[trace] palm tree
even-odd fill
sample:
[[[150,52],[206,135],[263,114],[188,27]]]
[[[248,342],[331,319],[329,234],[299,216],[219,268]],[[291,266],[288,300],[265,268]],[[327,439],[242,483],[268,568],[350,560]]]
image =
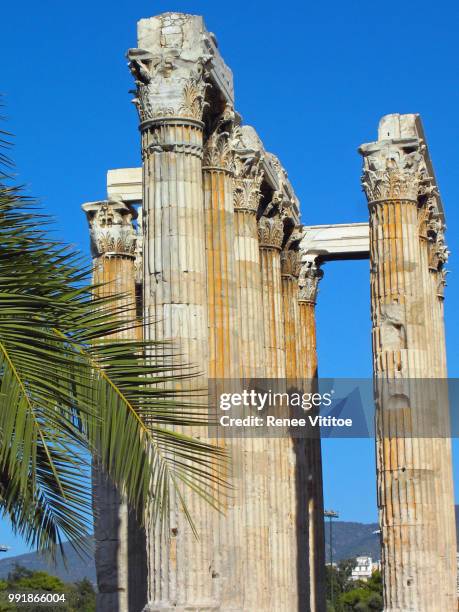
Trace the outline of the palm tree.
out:
[[[169,382],[195,374],[190,367],[188,375],[179,370],[171,347],[169,357],[150,359],[156,345],[150,342],[120,339],[122,329],[136,324],[134,312],[113,306],[119,297],[94,297],[94,288],[88,280],[90,272],[78,253],[50,238],[47,228],[49,220],[8,176],[9,159],[0,151],[0,508],[10,519],[14,529],[31,545],[54,554],[65,538],[82,550],[90,528],[89,456],[94,456],[142,519],[146,500],[151,500],[149,510],[158,521],[167,520],[171,490],[176,491],[187,514],[183,491],[184,485],[215,504],[214,490],[221,488],[220,465],[225,460],[222,449],[178,432],[185,426],[206,425],[205,407],[177,400]],[[5,133],[0,131],[0,139],[5,147]]]

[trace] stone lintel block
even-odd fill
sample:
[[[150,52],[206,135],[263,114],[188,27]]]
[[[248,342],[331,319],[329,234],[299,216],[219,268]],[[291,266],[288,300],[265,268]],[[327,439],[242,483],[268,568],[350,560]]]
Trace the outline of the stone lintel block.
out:
[[[336,260],[340,260],[369,259],[369,226],[367,222],[362,223],[334,224],[311,226],[306,226],[302,227],[303,237],[300,244],[300,249],[304,260],[307,258],[317,258],[322,262]]]

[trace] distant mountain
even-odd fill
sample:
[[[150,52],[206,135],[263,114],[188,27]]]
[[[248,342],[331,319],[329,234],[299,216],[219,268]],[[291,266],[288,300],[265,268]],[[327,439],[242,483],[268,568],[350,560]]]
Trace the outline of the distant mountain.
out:
[[[78,556],[68,543],[64,543],[67,560],[67,569],[62,560],[58,560],[56,567],[48,562],[44,557],[34,553],[25,554],[0,560],[0,579],[6,577],[16,562],[32,570],[43,570],[59,577],[66,582],[74,582],[87,577],[92,583],[96,585],[96,576],[94,558],[83,559]],[[364,524],[356,522],[333,521],[333,560],[338,561],[355,557],[361,555],[371,556],[374,560],[380,560],[380,550],[379,533],[373,533],[379,529],[378,523]],[[327,563],[329,560],[329,521],[326,519],[325,528],[326,554]],[[456,523],[459,526],[459,505],[455,505]],[[459,536],[458,538],[458,551],[459,549]]]
[[[373,533],[379,529],[378,523],[364,524],[355,522],[333,521],[333,536],[332,540],[333,544],[333,561],[339,561],[345,559],[353,558],[360,555],[370,556],[376,560],[380,559],[380,550],[379,533]],[[326,561],[329,562],[330,553],[329,540],[329,521],[326,519],[325,528],[326,554]]]
[[[66,555],[66,567],[61,558],[57,560],[56,565],[48,562],[45,557],[36,553],[30,553],[4,559],[0,559],[0,578],[5,578],[16,563],[32,570],[39,571],[45,571],[60,578],[66,582],[73,582],[81,580],[86,577],[94,584],[96,584],[96,574],[93,554],[88,558],[81,558],[68,543],[64,543],[63,547]],[[93,550],[93,543],[91,539],[90,544],[91,549]]]
[[[373,533],[379,530],[379,526],[377,523],[365,524],[353,522],[337,521],[333,521],[333,560],[338,561],[355,557],[361,555],[370,556],[375,560],[380,560],[380,548],[379,533]],[[329,522],[326,518],[325,529],[326,553],[327,563],[329,560],[330,553],[329,540]],[[455,505],[455,510],[456,524],[458,527],[456,536],[457,544],[457,548],[459,551],[459,505]]]

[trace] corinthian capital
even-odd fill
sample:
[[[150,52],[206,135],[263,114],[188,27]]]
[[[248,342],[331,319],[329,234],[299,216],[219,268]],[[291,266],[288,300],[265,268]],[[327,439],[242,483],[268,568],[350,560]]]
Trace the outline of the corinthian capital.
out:
[[[425,183],[430,181],[427,170],[423,153],[423,146],[418,139],[404,139],[399,141],[393,140],[383,140],[373,143],[362,145],[359,150],[364,159],[364,165],[362,179],[362,185],[369,203],[387,200],[406,200],[417,201],[422,187]]]
[[[298,277],[300,273],[301,267],[300,255],[299,251],[293,250],[283,250],[281,254],[281,272],[282,276],[291,277]]]
[[[194,70],[189,72],[188,76],[180,78],[174,78],[175,65],[172,59],[168,60],[163,57],[159,59],[154,57],[149,53],[140,49],[130,49],[128,53],[130,71],[134,77],[136,86],[135,96],[133,102],[137,109],[141,123],[149,120],[167,117],[185,118],[200,121],[206,104],[205,97],[205,91],[208,86],[203,77],[204,71],[202,62],[197,63]]]
[[[261,157],[255,154],[243,156],[236,151],[234,158],[233,202],[235,211],[249,212],[255,214],[257,213],[261,196],[260,190],[263,177],[263,171],[261,163]]]
[[[129,68],[134,78],[136,87],[134,102],[138,110],[141,124],[147,121],[167,117],[183,118],[196,121],[201,121],[206,102],[206,90],[211,81],[225,99],[231,103],[233,96],[232,75],[220,56],[215,39],[206,29],[202,17],[177,13],[166,13],[155,17],[141,20],[138,24],[138,48],[128,50]]]
[[[284,228],[282,220],[279,216],[271,217],[269,218],[264,216],[260,218],[258,225],[258,230],[259,244],[260,248],[273,249],[280,250],[281,248],[284,236]]]
[[[323,272],[317,264],[315,260],[309,260],[304,262],[301,268],[298,283],[298,299],[300,302],[304,302],[312,304],[316,304],[317,298],[319,281],[323,278]]]
[[[234,125],[235,115],[233,108],[229,105],[227,105],[224,112],[217,118],[204,145],[203,168],[222,170],[228,172],[233,172],[233,159],[234,157],[232,144],[238,127]]]
[[[87,217],[90,229],[91,251],[93,257],[108,256],[127,256],[135,258],[136,254],[136,234],[131,221],[136,217],[136,211],[132,208],[120,201],[100,201],[84,204],[82,207]]]

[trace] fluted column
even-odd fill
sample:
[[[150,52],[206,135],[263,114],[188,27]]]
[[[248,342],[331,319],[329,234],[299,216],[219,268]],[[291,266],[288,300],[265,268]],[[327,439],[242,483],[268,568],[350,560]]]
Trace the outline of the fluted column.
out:
[[[233,111],[229,106],[216,121],[216,125],[207,138],[204,149],[203,171],[204,204],[206,228],[207,291],[209,343],[209,378],[222,379],[236,379],[239,375],[239,350],[235,251],[234,247],[235,237],[233,199],[233,153],[230,145]],[[225,516],[214,514],[215,525],[214,542],[215,553],[219,559],[219,581],[221,585],[220,598],[221,610],[239,610],[243,607],[245,582],[243,572],[245,544],[243,516],[244,504],[244,454],[244,441],[236,437],[226,439],[222,437],[217,442],[225,447],[232,460],[226,476],[234,489],[232,495],[225,500]]]
[[[299,324],[299,317],[297,296],[298,290],[298,277],[300,268],[299,253],[295,250],[283,250],[281,254],[281,265],[282,293],[284,320],[285,351],[286,355],[286,378],[293,380],[297,378],[298,372],[299,362],[301,358],[300,350],[300,346],[298,342]]]
[[[237,297],[235,251],[234,247],[235,237],[232,183],[233,169],[232,154],[228,132],[216,128],[209,137],[205,145],[203,164],[203,180],[206,229],[207,281],[208,324],[209,330],[209,378],[237,378],[239,374],[239,344],[237,320]]]
[[[233,199],[235,236],[234,247],[236,267],[239,341],[239,377],[245,380],[264,377],[264,354],[261,275],[256,216],[260,198],[260,187],[263,175],[259,159],[246,153],[244,158],[237,154],[234,158]],[[251,576],[250,580],[243,579],[239,588],[243,596],[243,611],[254,610],[267,611],[271,609],[270,587],[271,583],[271,569],[269,539],[270,511],[268,484],[272,476],[269,464],[266,460],[266,450],[272,441],[261,437],[249,436],[241,439],[241,473],[240,490],[242,502],[241,525],[242,546],[241,565],[243,577]]]
[[[262,293],[266,371],[266,378],[285,378],[286,367],[285,356],[284,315],[283,309],[280,258],[280,252],[283,239],[283,222],[279,215],[271,217],[262,216],[258,223],[258,229],[262,285]]]
[[[266,451],[266,459],[270,464],[271,479],[268,483],[268,497],[270,506],[269,545],[271,567],[270,574],[270,610],[285,609],[298,609],[300,587],[297,574],[297,517],[294,496],[296,484],[296,458],[293,440],[286,433],[284,437],[275,437],[267,440]],[[277,212],[271,217],[262,216],[259,221],[258,229],[261,269],[266,373],[266,378],[277,380],[285,379],[286,368],[285,355],[285,339],[280,254],[283,238],[283,221]],[[283,383],[276,385],[278,391],[284,390]]]
[[[145,546],[144,531],[137,525],[136,520],[114,485],[104,472],[98,467],[96,458],[93,464],[92,480],[93,484],[94,530],[96,547],[95,554],[98,587],[97,606],[101,612],[123,612],[133,609],[130,605],[136,604],[137,609],[141,609],[146,602],[142,597],[142,589],[132,590],[129,579],[130,566],[135,560],[137,567],[137,574],[142,574],[142,566],[145,562]],[[125,308],[130,310],[129,318],[135,317],[135,308],[136,296],[134,264],[137,238],[131,221],[136,214],[135,210],[121,202],[111,201],[102,201],[82,205],[89,222],[91,241],[91,250],[94,264],[93,281],[98,286],[97,293],[100,297],[116,294],[124,296],[113,303],[112,308]],[[136,329],[128,329],[120,333],[120,337],[135,338],[142,334],[140,327]],[[130,540],[136,539],[137,547],[134,559]]]
[[[438,210],[435,194],[425,202],[420,211],[420,236],[423,261],[423,281],[428,299],[427,319],[431,326],[428,336],[431,345],[429,366],[431,370],[431,378],[440,379],[447,379],[445,334],[443,310],[445,279],[446,275],[445,265],[449,255],[444,238],[444,222]],[[437,518],[438,530],[441,535],[438,542],[438,550],[441,564],[439,577],[442,581],[441,588],[445,591],[447,609],[454,609],[457,598],[457,590],[456,532],[450,427],[449,407],[446,380],[444,384],[434,385],[432,391],[432,404],[438,413],[438,422],[439,436],[436,440],[437,478],[437,501],[438,505]]]
[[[369,202],[370,218],[371,300],[373,350],[376,402],[376,438],[379,521],[381,529],[382,565],[385,610],[392,612],[446,609],[443,594],[434,588],[438,581],[438,538],[443,536],[436,530],[435,465],[433,440],[427,437],[414,437],[417,426],[429,432],[428,411],[418,385],[409,381],[428,377],[428,345],[426,335],[425,300],[418,229],[418,196],[420,184],[427,178],[419,141],[415,138],[395,141],[385,140],[361,146],[360,151],[364,157],[363,185]],[[396,388],[383,384],[396,378],[406,382]]]
[[[139,112],[143,162],[144,296],[145,336],[150,339],[172,341],[182,363],[192,365],[203,377],[178,384],[177,390],[207,386],[208,338],[205,221],[202,174],[203,134],[202,114],[206,87],[199,48],[182,51],[197,34],[193,28],[202,27],[194,16],[182,16],[178,27],[190,32],[190,41],[185,37],[171,37],[178,46],[175,55],[188,54],[186,59],[170,58],[160,41],[168,39],[170,27],[161,18],[139,23],[139,42],[163,54],[160,62],[150,51],[135,49],[129,51],[130,67],[137,84],[136,104]],[[152,526],[147,532],[149,561],[149,602],[145,610],[152,612],[169,610],[182,611],[207,611],[219,609],[220,571],[214,548],[214,509],[198,495],[187,492],[186,502],[199,536],[197,540],[178,500],[172,500],[169,516],[170,534],[162,538],[157,525]],[[202,437],[207,432],[201,428],[187,428],[186,433]],[[163,28],[161,38],[157,38],[158,29]],[[201,403],[206,400],[201,396],[196,400]]]
[[[306,462],[308,473],[306,492],[308,525],[309,577],[309,610],[323,612],[326,606],[325,599],[325,553],[323,491],[321,450],[320,429],[314,429],[311,436],[306,441]],[[310,385],[310,389],[303,389],[314,393],[317,389],[318,366],[316,340],[316,318],[315,313],[318,285],[323,273],[313,260],[302,263],[297,293],[299,322],[298,339],[298,345],[299,357],[297,367],[297,376],[306,384]]]
[[[240,367],[240,376],[244,378],[264,378],[265,372],[264,333],[262,310],[262,287],[260,269],[260,257],[257,222],[256,216],[261,195],[260,190],[263,174],[259,159],[253,156],[246,158],[235,155],[235,172],[233,188],[235,239],[235,251],[238,298],[238,316]]]

